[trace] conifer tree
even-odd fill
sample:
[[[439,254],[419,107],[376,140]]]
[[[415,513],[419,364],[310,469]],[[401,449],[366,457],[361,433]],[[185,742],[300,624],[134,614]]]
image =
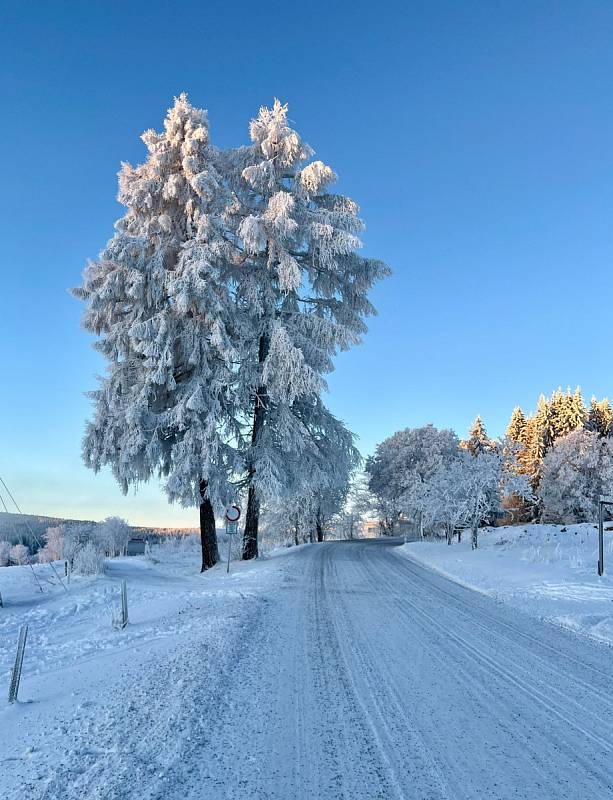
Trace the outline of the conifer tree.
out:
[[[519,444],[523,443],[523,439],[526,426],[526,419],[522,410],[518,405],[513,411],[507,430],[507,437],[512,441]]]
[[[468,451],[474,456],[479,455],[492,449],[492,443],[487,434],[487,432],[480,416],[478,415],[472,424],[469,430],[469,438],[461,443],[462,448]]]
[[[107,359],[108,371],[97,391],[90,393],[94,403],[94,419],[88,424],[83,447],[85,463],[96,471],[108,464],[124,492],[155,475],[163,477],[169,499],[201,507],[202,569],[212,566],[217,559],[214,506],[220,506],[230,492],[229,478],[235,465],[235,450],[227,441],[241,442],[228,387],[235,383],[234,350],[228,331],[232,305],[224,272],[228,249],[219,220],[225,200],[215,152],[210,145],[206,112],[191,107],[185,95],[178,97],[166,116],[163,133],[148,131],[142,137],[148,152],[147,161],[136,168],[124,163],[119,174],[119,201],[128,208],[98,260],[86,266],[82,287],[74,292],[87,303],[82,326],[99,337],[95,346]]]
[[[235,202],[226,211],[236,250],[234,278],[238,310],[242,313],[240,378],[243,402],[251,401],[250,442],[245,458],[247,500],[243,558],[257,557],[260,504],[269,496],[282,493],[288,452],[301,456],[314,449],[311,428],[320,426],[326,411],[319,397],[325,386],[323,374],[332,370],[332,356],[358,342],[366,329],[364,317],[375,312],[367,296],[372,285],[389,271],[382,262],[358,256],[362,224],[354,201],[327,191],[337,176],[320,161],[308,161],[314,153],[287,123],[287,107],[276,100],[272,109],[262,108],[250,127],[252,146],[238,149],[227,158]]]
[[[598,433],[602,436],[609,437],[613,430],[613,411],[607,397],[601,401],[597,401],[596,397],[592,397],[586,425],[587,429]]]

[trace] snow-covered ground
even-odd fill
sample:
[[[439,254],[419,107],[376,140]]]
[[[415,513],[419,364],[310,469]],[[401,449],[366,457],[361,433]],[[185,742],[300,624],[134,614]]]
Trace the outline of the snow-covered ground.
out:
[[[613,696],[610,648],[529,616],[443,578],[435,572],[397,555],[398,540],[373,539],[308,545],[283,551],[255,563],[235,564],[229,578],[222,567],[200,577],[196,550],[158,553],[158,564],[141,558],[112,560],[104,577],[75,581],[67,595],[58,585],[38,597],[31,575],[17,567],[0,571],[7,606],[2,611],[1,676],[6,686],[18,625],[27,619],[32,628],[19,704],[0,704],[0,800],[312,800],[485,800],[613,800],[613,784],[608,760],[613,751]],[[122,576],[128,581],[131,623],[123,632],[110,626]]]
[[[150,668],[157,658],[166,660],[175,652],[187,650],[191,643],[205,644],[209,661],[222,670],[226,659],[237,644],[247,620],[272,585],[278,582],[284,559],[275,556],[248,563],[233,561],[228,576],[225,561],[203,575],[199,574],[199,539],[193,536],[183,541],[152,548],[152,556],[108,559],[104,575],[86,578],[73,576],[66,592],[48,564],[33,567],[43,586],[42,594],[29,566],[0,569],[0,589],[5,606],[0,611],[0,693],[0,730],[0,796],[3,800],[59,796],[57,762],[79,774],[92,758],[100,757],[97,742],[102,730],[116,714],[118,702],[131,715],[130,698],[140,705],[144,700],[155,707],[156,697],[149,694]],[[18,704],[6,705],[6,700],[19,629],[25,623],[29,630]],[[112,624],[119,614],[121,578],[127,581],[130,624],[122,631]],[[180,690],[181,675],[171,673],[165,678]],[[151,723],[158,729],[168,720],[154,722],[152,715]],[[153,732],[142,730],[143,740]],[[227,553],[223,542],[220,555]]]
[[[395,551],[434,569],[455,581],[521,608],[528,613],[613,644],[613,523],[605,523],[605,573],[601,578],[597,574],[598,529],[596,525],[585,523],[574,525],[526,525],[482,529],[479,533],[479,550],[471,551],[469,532],[465,532],[462,543],[449,546],[443,541],[410,542]]]

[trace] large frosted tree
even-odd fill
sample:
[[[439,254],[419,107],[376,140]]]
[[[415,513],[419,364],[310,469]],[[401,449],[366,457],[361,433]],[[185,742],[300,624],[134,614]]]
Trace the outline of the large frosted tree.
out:
[[[162,134],[148,130],[142,137],[148,152],[146,162],[136,168],[124,163],[119,174],[119,200],[128,210],[116,224],[116,231],[97,261],[86,266],[82,287],[74,292],[87,303],[82,325],[99,338],[95,345],[109,365],[97,391],[91,393],[95,413],[88,425],[83,447],[86,464],[94,469],[109,465],[124,492],[153,476],[163,476],[168,497],[187,505],[200,505],[203,570],[217,561],[214,508],[226,499],[241,440],[232,388],[236,381],[236,354],[231,335],[233,302],[228,288],[227,263],[231,255],[221,219],[227,200],[215,150],[210,145],[206,112],[193,108],[182,94],[167,113]]]
[[[539,496],[543,517],[547,521],[565,522],[569,523],[596,519],[598,511],[598,500],[601,495],[613,493],[613,443],[611,438],[601,436],[595,431],[577,429],[557,441],[543,459]]]
[[[288,453],[293,462],[306,463],[319,459],[322,447],[317,434],[328,425],[321,395],[326,385],[323,375],[332,370],[332,358],[337,352],[358,343],[366,329],[364,317],[375,312],[367,296],[373,284],[389,271],[382,262],[357,255],[363,226],[354,201],[328,191],[336,178],[330,167],[312,159],[313,151],[288,124],[286,107],[276,100],[272,108],[262,108],[250,127],[251,144],[226,155],[226,165],[234,200],[226,215],[234,248],[234,278],[240,338],[239,398],[242,406],[251,405],[247,429],[250,444],[245,453],[245,487],[247,495],[243,558],[257,557],[259,515],[262,502],[283,494],[288,480]],[[309,483],[309,471],[301,467],[302,481]]]
[[[379,444],[372,456],[367,459],[365,470],[368,476],[369,488],[375,498],[382,528],[387,533],[393,533],[397,520],[402,512],[418,518],[422,529],[422,506],[421,499],[425,482],[441,465],[448,462],[457,455],[459,443],[456,434],[448,429],[440,430],[429,424],[418,428],[408,428],[397,432]]]

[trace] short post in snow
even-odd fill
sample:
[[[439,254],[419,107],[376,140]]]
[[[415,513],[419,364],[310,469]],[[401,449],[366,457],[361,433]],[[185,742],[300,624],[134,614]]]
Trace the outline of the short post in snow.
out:
[[[16,657],[13,669],[9,691],[8,702],[13,703],[17,700],[23,662],[28,630],[28,625],[22,625],[20,631],[18,641]]]
[[[120,625],[122,629],[126,627],[129,621],[128,616],[127,589],[127,584],[124,578],[121,585],[121,616]]]
[[[226,529],[226,534],[229,536],[235,535],[238,530],[238,521],[241,515],[241,510],[239,506],[233,504],[227,507],[225,511]],[[230,569],[231,547],[232,539],[228,538],[228,549],[227,572],[228,574]]]
[[[598,575],[601,576],[604,574],[604,506],[609,505],[613,505],[613,496],[603,496],[600,497],[598,504],[599,514],[598,528],[599,534],[598,551],[599,549],[598,564]]]

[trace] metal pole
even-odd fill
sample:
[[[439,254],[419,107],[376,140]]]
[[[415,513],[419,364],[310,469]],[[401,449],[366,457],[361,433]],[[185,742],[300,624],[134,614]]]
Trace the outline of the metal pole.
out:
[[[14,703],[17,699],[21,675],[26,642],[27,638],[28,626],[24,625],[20,629],[16,657],[13,669],[8,699],[9,703]]]
[[[122,580],[121,593],[122,617],[122,622],[121,627],[124,628],[128,625],[128,614],[127,591],[127,584],[125,579]]]
[[[227,573],[229,573],[230,568],[231,546],[232,539],[231,535],[228,534],[228,522],[226,522],[226,533],[228,540],[228,550],[227,569]]]
[[[603,519],[604,502],[599,500],[599,520],[598,525],[599,539],[598,548],[599,546],[598,569],[598,575],[602,576],[604,572],[604,542]]]

